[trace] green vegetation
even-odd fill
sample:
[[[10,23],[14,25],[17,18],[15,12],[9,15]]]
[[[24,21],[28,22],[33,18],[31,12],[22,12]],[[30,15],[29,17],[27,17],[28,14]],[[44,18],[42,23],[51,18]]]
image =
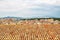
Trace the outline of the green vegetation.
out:
[[[31,20],[38,19],[36,20],[45,19],[49,19],[60,20],[60,18],[29,18],[25,19],[21,19],[24,20]]]

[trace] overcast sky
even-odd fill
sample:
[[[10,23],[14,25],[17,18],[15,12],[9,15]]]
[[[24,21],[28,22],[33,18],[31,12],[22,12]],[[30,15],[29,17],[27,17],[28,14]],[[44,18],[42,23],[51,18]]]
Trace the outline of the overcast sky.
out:
[[[52,17],[60,17],[60,0],[0,0],[0,17],[10,16],[23,17],[43,17],[47,16]]]

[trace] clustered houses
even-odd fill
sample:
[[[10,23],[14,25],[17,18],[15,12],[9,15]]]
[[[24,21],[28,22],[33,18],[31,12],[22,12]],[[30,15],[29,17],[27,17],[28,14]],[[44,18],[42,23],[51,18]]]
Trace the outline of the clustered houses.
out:
[[[3,25],[15,25],[16,23],[15,24],[14,19],[1,19],[0,22],[1,22],[0,25],[2,24]]]
[[[44,19],[36,20],[38,19],[34,20],[21,20],[16,22],[14,19],[3,19],[5,20],[0,20],[0,24],[9,25],[9,24],[12,25],[24,24],[59,24],[60,22],[60,21],[52,19]]]
[[[18,21],[17,24],[21,24],[19,23],[24,24],[59,24],[60,22],[60,21],[52,19],[41,19],[39,20],[30,20]]]

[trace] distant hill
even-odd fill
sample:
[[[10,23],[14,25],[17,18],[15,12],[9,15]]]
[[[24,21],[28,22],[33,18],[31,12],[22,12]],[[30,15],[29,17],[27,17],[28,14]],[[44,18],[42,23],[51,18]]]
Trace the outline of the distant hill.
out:
[[[11,17],[7,16],[9,17],[4,17],[0,18],[1,19],[11,19],[18,20],[25,19],[21,17]]]
[[[23,18],[21,17],[2,17],[6,19],[10,18],[21,19]]]
[[[49,19],[53,18],[55,20],[60,20],[60,18],[50,17],[46,17],[42,18],[38,17],[27,18],[19,17],[12,17],[6,16],[8,17],[4,17],[0,18],[1,19],[10,19],[21,20],[30,20],[39,19],[37,20],[42,19]]]

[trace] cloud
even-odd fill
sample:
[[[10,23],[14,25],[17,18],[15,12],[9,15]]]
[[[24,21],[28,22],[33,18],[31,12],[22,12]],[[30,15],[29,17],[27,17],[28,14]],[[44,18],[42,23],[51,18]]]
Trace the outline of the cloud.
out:
[[[32,8],[37,7],[38,4],[46,4],[55,5],[59,5],[60,3],[60,1],[58,0],[2,0],[4,1],[0,1],[0,11],[14,11],[23,10],[27,8]]]
[[[11,16],[24,17],[47,17],[45,16],[52,17],[60,17],[60,6],[56,6],[48,5],[44,4],[46,5],[38,5],[37,7],[33,8],[26,9],[17,11],[13,12],[15,11],[11,12],[0,12],[1,13],[0,17],[1,16],[3,15],[4,16]]]
[[[46,15],[50,16],[48,15],[52,16],[55,15],[55,16],[59,15],[60,11],[59,13],[60,5],[60,0],[3,0],[1,1],[0,2],[0,13],[1,15],[0,16],[22,16],[26,17],[30,16],[28,17],[32,16],[36,17],[37,16],[42,16],[40,17],[44,16],[48,16]],[[57,15],[57,13],[58,13],[58,14]]]

